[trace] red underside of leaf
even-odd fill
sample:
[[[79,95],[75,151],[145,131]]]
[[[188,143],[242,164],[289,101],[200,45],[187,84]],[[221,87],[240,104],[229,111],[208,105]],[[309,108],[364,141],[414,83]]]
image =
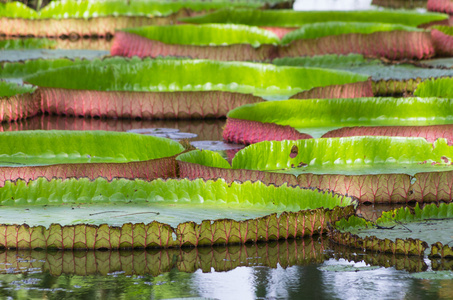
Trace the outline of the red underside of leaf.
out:
[[[286,46],[279,47],[279,57],[288,57],[309,56],[327,54],[341,54],[346,55],[350,53],[358,53],[370,57],[384,57],[390,59],[419,59],[433,57],[435,54],[433,43],[429,32],[418,32],[393,31],[389,32],[377,32],[370,34],[346,34],[335,36],[328,36],[315,39],[297,40]]]
[[[40,111],[38,103],[36,94],[24,93],[26,94],[17,95],[1,99],[0,100],[0,122],[9,121],[14,121],[25,118],[30,117],[37,115]]]
[[[374,97],[372,80],[368,80],[368,81],[352,83],[340,85],[334,85],[314,88],[310,90],[301,92],[291,97],[291,99],[308,99],[325,98],[329,99],[346,98]]]
[[[453,54],[453,36],[448,35],[436,29],[432,29],[431,33],[432,35],[434,45],[436,50],[436,54],[440,56],[452,56]]]
[[[220,178],[224,178],[227,182],[240,181],[261,181],[267,184],[298,186],[336,192],[337,193],[357,197],[361,203],[405,203],[410,201],[414,201],[427,203],[431,202],[448,201],[453,201],[453,172],[444,172],[422,173],[417,174],[413,177],[405,174],[354,175],[324,174],[326,175],[305,174],[299,175],[296,179],[295,175],[259,171],[240,169],[225,169],[205,166],[186,162],[178,161],[178,165],[180,170],[180,177],[192,179],[201,178],[206,180]]]
[[[428,0],[427,4],[427,8],[429,11],[442,12],[450,14],[453,14],[453,2],[450,0]]]
[[[57,178],[65,179],[70,178],[87,178],[94,179],[99,177],[103,177],[109,180],[116,178],[138,179],[151,180],[161,178],[176,178],[176,165],[174,157],[163,158],[139,162],[121,163],[88,163],[66,164],[43,166],[19,167],[0,167],[0,186],[3,186],[5,181],[13,181],[20,179],[28,181],[43,177],[48,179]]]
[[[278,141],[285,140],[295,140],[312,138],[310,135],[301,133],[290,126],[284,126],[271,123],[264,123],[256,121],[243,120],[239,119],[228,118],[223,133],[223,137],[225,141],[241,144],[251,144],[267,140],[274,140]]]
[[[358,136],[384,136],[407,137],[423,137],[429,142],[434,143],[439,138],[446,138],[449,145],[453,145],[453,124],[447,125],[418,126],[388,126],[366,127],[346,127],[330,131],[322,136],[324,138],[343,137]]]
[[[263,26],[259,28],[261,28],[272,32],[277,35],[280,39],[285,35],[290,32],[295,30],[299,28],[300,27],[269,27]]]
[[[39,88],[42,104],[42,111],[50,114],[93,117],[124,118],[161,119],[167,119],[176,118],[180,119],[189,118],[224,117],[231,109],[247,104],[261,102],[262,98],[247,94],[224,92],[219,91],[199,92],[115,92],[45,88]]]
[[[173,56],[226,61],[243,61],[247,60],[258,61],[262,61],[268,59],[272,59],[276,57],[276,47],[269,45],[265,45],[255,48],[247,44],[238,44],[226,46],[205,46],[177,45],[167,44],[157,41],[148,39],[135,34],[120,31],[116,33],[111,50],[111,56],[125,56],[130,57],[134,56],[143,57]]]
[[[7,36],[25,36],[27,35],[47,37],[57,37],[62,35],[75,36],[89,36],[94,35],[103,37],[109,34],[113,35],[117,29],[121,29],[154,25],[167,25],[176,23],[179,18],[195,16],[205,13],[204,11],[196,12],[187,9],[182,9],[176,13],[163,17],[129,17],[125,16],[109,17],[96,17],[85,19],[81,18],[55,19],[49,19],[33,20],[17,18],[0,18],[0,34],[4,34]]]

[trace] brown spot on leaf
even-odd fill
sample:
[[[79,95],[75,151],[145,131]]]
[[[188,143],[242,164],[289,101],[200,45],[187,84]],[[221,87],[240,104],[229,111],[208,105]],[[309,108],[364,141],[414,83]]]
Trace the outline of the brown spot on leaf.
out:
[[[449,163],[449,159],[445,156],[442,156],[441,159],[442,159],[444,163]]]
[[[291,149],[290,158],[295,158],[298,154],[298,147],[295,145],[293,145]]]

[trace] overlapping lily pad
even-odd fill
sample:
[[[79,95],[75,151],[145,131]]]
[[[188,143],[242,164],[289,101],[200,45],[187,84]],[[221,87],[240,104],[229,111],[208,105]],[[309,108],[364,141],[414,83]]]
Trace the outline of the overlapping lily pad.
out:
[[[0,50],[13,50],[34,49],[44,49],[55,48],[56,43],[54,41],[47,39],[35,39],[30,38],[26,39],[12,39],[0,40]]]
[[[230,110],[243,104],[261,102],[263,96],[269,99],[302,98],[313,93],[339,97],[345,94],[361,95],[371,93],[371,83],[367,80],[367,76],[341,71],[310,68],[278,67],[272,65],[235,62],[223,62],[204,60],[135,60],[131,61],[118,59],[115,63],[105,62],[54,69],[25,77],[25,81],[40,86],[38,90],[41,96],[42,110],[49,113],[82,116],[123,117],[151,119],[158,118],[182,118],[223,117]]]
[[[434,79],[428,80],[420,84],[417,88],[414,93],[415,96],[424,97],[436,97],[453,98],[453,78],[440,78],[438,79]]]
[[[114,32],[116,28],[122,28],[175,23],[178,18],[191,16],[207,11],[228,7],[249,7],[256,8],[283,2],[281,1],[227,1],[176,1],[172,2],[136,0],[126,1],[67,1],[53,1],[44,8],[37,12],[19,2],[0,3],[0,32],[10,35],[58,36],[75,34],[80,36],[93,34],[104,35]]]
[[[445,22],[448,20],[448,16],[443,14],[433,13],[419,13],[414,11],[394,10],[351,11],[305,11],[283,10],[273,11],[265,10],[237,9],[227,8],[204,15],[180,19],[187,23],[204,24],[208,23],[235,24],[240,24],[264,27],[277,33],[286,33],[296,29],[306,24],[322,22],[330,22],[334,21],[347,22],[374,22],[394,24],[401,24],[411,26],[429,25],[430,23]]]
[[[242,106],[229,112],[227,122],[223,135],[225,140],[231,142],[249,144],[267,140],[301,139],[305,138],[377,135],[412,137],[423,137],[432,143],[438,138],[446,138],[449,144],[453,143],[453,138],[451,131],[453,120],[453,99],[431,98],[358,98],[354,99],[316,99],[301,101],[289,100],[268,102]],[[444,94],[435,94],[431,93],[425,96],[448,96],[448,90],[438,89]],[[439,82],[444,82],[448,85],[451,79],[439,79]],[[416,95],[423,95],[420,88]],[[423,85],[428,85],[432,81],[426,81]]]
[[[368,59],[358,54],[351,54],[347,55],[328,55],[309,57],[285,58],[274,59],[272,63],[281,66],[294,66],[323,68],[343,70],[370,76],[373,81],[373,91],[374,95],[388,95],[408,93],[413,93],[419,83],[430,78],[449,77],[453,77],[453,70],[448,69],[432,68],[422,67],[407,63],[395,64],[387,64],[380,60],[376,59]]]
[[[0,122],[7,121],[13,121],[21,119],[26,117],[30,117],[36,115],[39,111],[39,107],[36,95],[34,95],[35,88],[30,86],[24,86],[18,85],[14,83],[2,81],[0,79]]]
[[[249,182],[228,184],[222,180],[215,181],[161,180],[148,181],[119,179],[110,181],[100,178],[93,181],[89,179],[46,180],[42,178],[28,183],[19,180],[14,183],[7,182],[0,190],[2,209],[5,215],[2,219],[0,247],[17,248],[100,249],[198,246],[220,244],[230,244],[293,238],[323,233],[327,223],[354,212],[353,199],[331,194],[297,188],[267,186],[260,182],[254,183]]]
[[[383,57],[396,60],[401,59],[419,59],[432,57],[435,53],[433,42],[429,31],[409,26],[397,24],[354,22],[322,22],[304,25],[300,28],[285,35],[282,39],[282,44],[288,44],[280,47],[278,51],[280,57],[289,57],[308,56],[328,54],[343,54],[356,53],[374,57]]]
[[[434,45],[436,50],[436,54],[442,56],[452,56],[453,54],[453,27],[447,26],[434,26],[432,29],[431,33],[433,38]]]
[[[210,151],[191,151],[177,157],[181,178],[203,178],[207,179],[222,178],[229,182],[237,180],[259,180],[268,184],[285,184],[330,191],[356,197],[362,202],[383,203],[405,203],[409,201],[428,202],[452,201],[452,188],[453,168],[451,164],[453,148],[442,138],[432,144],[421,138],[359,137],[349,138],[314,139],[274,142],[263,142],[249,146],[239,151],[233,159],[231,165],[218,154]]]
[[[277,45],[280,41],[276,35],[268,31],[253,26],[222,24],[214,24],[196,25],[184,24],[186,25],[153,26],[125,29],[116,33],[114,41],[112,45],[111,55],[148,57],[171,56],[189,57],[193,58],[241,61],[244,60],[263,61],[277,56],[277,48],[273,45]]]
[[[93,131],[17,131],[0,133],[0,167],[1,171],[0,186],[4,185],[6,181],[11,180],[22,179],[27,181],[42,177],[49,179],[54,178],[74,178],[85,177],[92,178],[103,177],[110,179],[117,177],[150,179],[176,177],[174,155],[181,153],[185,149],[178,143],[167,139],[128,133]]]
[[[427,205],[421,210],[417,205],[414,209],[406,208],[401,208],[390,212],[386,212],[375,222],[369,222],[357,217],[353,216],[348,219],[343,219],[335,223],[332,230],[329,232],[329,236],[337,243],[376,252],[388,252],[396,254],[417,255],[423,256],[429,244],[432,244],[430,256],[435,257],[451,257],[453,249],[447,246],[442,250],[442,243],[448,244],[452,242],[452,236],[451,225],[453,218],[453,205],[442,203],[438,205],[435,204]]]

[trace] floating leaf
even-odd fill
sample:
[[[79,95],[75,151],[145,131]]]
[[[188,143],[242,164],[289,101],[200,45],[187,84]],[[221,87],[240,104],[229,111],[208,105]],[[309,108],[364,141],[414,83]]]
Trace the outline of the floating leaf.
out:
[[[410,64],[405,63],[399,64],[384,64],[381,60],[375,59],[367,59],[358,54],[351,54],[347,55],[328,55],[309,57],[282,58],[276,59],[271,63],[281,66],[290,66],[311,67],[335,69],[348,71],[365,75],[371,76],[373,83],[373,91],[375,95],[380,95],[401,94],[407,92],[412,93],[420,82],[429,78],[448,77],[453,77],[453,70],[432,68],[424,68]]]
[[[424,97],[436,97],[453,98],[453,78],[441,78],[437,79],[433,79],[425,81],[418,86],[414,93],[415,96]]]
[[[301,27],[301,28],[289,33],[283,37],[282,42],[284,44],[288,44],[294,41],[304,39],[314,39],[323,37],[357,33],[360,34],[369,34],[377,32],[402,31],[413,32],[422,32],[425,30],[399,24],[374,23],[360,22],[320,22],[318,23],[308,24]]]
[[[287,34],[282,39],[282,44],[288,44],[278,48],[279,57],[289,57],[308,56],[328,54],[341,54],[358,53],[367,56],[378,57],[382,57],[394,60],[403,59],[420,59],[434,56],[435,52],[430,32],[413,27],[397,24],[373,23],[328,22],[320,23],[307,24],[298,29]]]
[[[2,173],[0,186],[7,180],[14,180],[21,178],[27,181],[41,177],[51,178],[90,177],[88,178],[105,177],[111,179],[115,177],[138,178],[146,178],[150,179],[162,177],[175,177],[175,166],[174,159],[170,157],[180,153],[185,149],[178,143],[167,139],[128,133],[93,131],[19,131],[0,133],[0,162]]]
[[[267,102],[245,105],[229,112],[226,126],[223,135],[225,141],[248,144],[276,138],[281,140],[288,139],[298,139],[314,137],[332,137],[359,135],[382,135],[412,137],[425,137],[428,141],[433,142],[438,138],[446,138],[449,144],[453,144],[453,137],[448,130],[451,126],[453,117],[451,108],[453,103],[451,99],[427,98],[359,98],[355,99],[315,99],[302,101],[292,100]],[[447,79],[438,79],[439,83],[446,82],[445,86],[438,88],[443,91],[451,80]],[[422,86],[432,84],[432,81],[426,81]],[[417,95],[423,96],[421,86]],[[443,96],[434,94],[426,94],[426,96]]]
[[[449,26],[433,26],[431,32],[432,36],[435,49],[436,49],[436,54],[440,56],[452,56],[453,54],[453,49],[452,51],[453,43],[453,28]]]
[[[36,95],[32,93],[36,90],[36,88],[28,85],[24,86],[9,82],[5,82],[0,80],[0,121],[15,121],[26,117],[30,117],[35,115],[39,113],[39,108]]]
[[[442,246],[441,242],[450,243],[452,240],[451,224],[453,220],[453,205],[442,203],[438,205],[434,204],[426,205],[421,209],[418,205],[413,209],[405,208],[401,208],[386,212],[374,223],[370,222],[360,221],[360,218],[353,216],[347,220],[343,219],[335,223],[334,228],[330,233],[330,237],[337,243],[374,251],[422,255],[424,254],[424,248],[428,248],[428,243],[434,244],[430,255],[437,256],[450,256],[452,250],[438,251],[438,247]]]
[[[101,69],[98,64],[81,65],[51,70],[26,77],[25,80],[41,87],[47,87],[86,90],[109,91],[160,92],[189,91],[210,91],[214,90],[244,93],[252,93],[256,95],[270,95],[289,96],[301,91],[307,90],[317,87],[366,81],[367,76],[341,71],[328,70],[311,68],[279,67],[268,64],[259,64],[240,62],[223,62],[204,60],[177,60],[170,60],[120,61],[113,63],[106,62]]]
[[[342,71],[309,68],[279,67],[268,64],[259,64],[236,62],[221,62],[205,60],[181,60],[177,59],[137,60],[116,59],[100,61],[91,64],[81,64],[63,68],[53,69],[28,76],[25,80],[41,87],[39,90],[43,111],[48,113],[81,116],[89,116],[141,118],[184,118],[223,117],[230,110],[243,104],[261,102],[261,96],[271,99],[287,98],[292,96],[296,98],[304,96],[306,92],[322,93],[324,87],[327,94],[343,95],[370,94],[371,90],[370,83],[365,76]],[[81,105],[85,102],[91,105]]]
[[[187,17],[195,13],[229,7],[249,7],[254,8],[283,3],[279,0],[263,1],[258,0],[232,1],[145,1],[141,0],[121,1],[116,0],[110,1],[84,1],[52,1],[44,8],[37,12],[21,3],[0,3],[0,31],[7,35],[20,35],[53,36],[68,35],[75,36],[91,35],[102,36],[115,33],[115,29],[152,25],[173,24],[181,17]]]
[[[297,188],[267,186],[260,182],[229,185],[222,180],[215,181],[159,180],[148,182],[137,180],[131,181],[122,179],[109,181],[100,178],[93,181],[88,179],[52,180],[39,179],[28,183],[21,181],[6,184],[0,191],[3,212],[12,219],[2,219],[4,234],[0,240],[0,246],[8,248],[57,248],[100,249],[193,246],[238,243],[244,243],[248,241],[267,241],[322,233],[327,223],[353,211],[352,199],[335,195]],[[18,225],[24,217],[28,225]],[[80,218],[91,224],[79,224]],[[24,215],[24,205],[28,206]],[[49,215],[57,216],[49,219]]]
[[[168,44],[207,46],[222,46],[236,44],[250,44],[256,48],[263,44],[278,44],[280,41],[277,36],[270,32],[256,27],[231,24],[233,25],[211,24],[201,25],[179,24],[181,25],[153,26],[124,29],[120,31],[131,33],[148,39],[162,42]]]
[[[450,181],[453,177],[451,162],[452,146],[448,146],[444,140],[440,139],[433,144],[419,138],[357,137],[355,138],[315,139],[275,142],[264,142],[252,145],[239,151],[233,159],[231,170],[216,154],[212,154],[208,151],[195,151],[183,154],[177,157],[181,177],[193,179],[199,177],[207,179],[223,178],[229,182],[237,180],[259,180],[269,184],[299,186],[331,191],[356,197],[362,202],[385,203],[395,203],[411,201],[427,202],[452,201]]]
[[[0,40],[0,50],[12,50],[33,49],[46,49],[55,48],[56,44],[56,42],[48,39],[34,39],[31,38],[27,39],[14,39]]]
[[[280,42],[279,38],[274,34],[266,30],[255,27],[242,25],[216,24],[196,25],[184,24],[186,25],[152,26],[127,29],[116,33],[111,50],[111,55],[148,57],[171,56],[221,60],[230,61],[264,61],[277,55],[277,48],[273,46]]]
[[[18,85],[14,83],[2,81],[0,79],[0,98],[7,98],[13,96],[20,95],[28,93],[32,93],[34,92],[36,88],[28,85],[26,86]]]
[[[421,13],[413,11],[399,10],[344,11],[321,11],[265,10],[237,9],[227,8],[204,15],[180,19],[184,22],[200,24],[213,23],[243,24],[252,26],[297,27],[312,23],[337,21],[344,22],[374,22],[396,24],[401,24],[409,26],[417,26],[437,21],[448,20],[448,15],[435,13]]]

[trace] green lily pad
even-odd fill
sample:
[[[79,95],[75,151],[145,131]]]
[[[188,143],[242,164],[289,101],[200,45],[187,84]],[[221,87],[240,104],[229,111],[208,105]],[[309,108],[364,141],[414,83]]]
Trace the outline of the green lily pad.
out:
[[[268,64],[259,64],[240,62],[224,62],[204,60],[159,60],[131,61],[106,61],[100,69],[99,63],[84,65],[79,65],[49,70],[25,77],[24,80],[32,84],[43,87],[85,90],[110,91],[159,92],[190,91],[212,91],[212,90],[253,94],[259,96],[286,98],[302,91],[318,87],[366,81],[367,76],[341,71],[311,68],[279,67]]]
[[[36,88],[29,85],[19,85],[11,82],[7,82],[3,81],[0,80],[0,98],[7,98],[12,96],[35,92]]]
[[[331,194],[297,188],[267,186],[260,182],[229,185],[224,181],[155,180],[151,182],[136,180],[132,181],[123,179],[108,181],[102,177],[92,181],[88,179],[51,180],[41,179],[27,183],[19,180],[15,183],[7,183],[0,190],[0,197],[3,206],[1,214],[15,216],[1,226],[6,234],[0,242],[4,247],[29,248],[102,248],[191,246],[236,243],[263,240],[267,241],[322,233],[328,221],[335,220],[341,216],[352,212],[353,199]],[[25,218],[28,225],[20,225],[25,214],[30,216]],[[11,230],[15,230],[16,234],[11,235]],[[198,225],[195,221],[201,221]]]
[[[335,223],[331,236],[335,242],[346,245],[382,252],[387,252],[411,254],[423,255],[425,250],[429,244],[435,245],[441,243],[446,245],[453,242],[453,232],[452,228],[453,218],[453,204],[440,203],[427,205],[421,209],[417,204],[414,209],[406,208],[401,208],[386,212],[374,222],[369,222],[357,217],[353,216],[348,219],[342,219]],[[442,256],[442,252],[437,254]]]
[[[425,81],[418,86],[414,93],[415,96],[424,97],[434,97],[453,98],[453,78],[440,78],[438,79],[433,79]]]
[[[373,81],[390,80],[405,81],[418,78],[424,80],[429,78],[446,77],[453,77],[453,70],[448,69],[426,68],[421,67],[406,63],[398,64],[384,64],[380,59],[368,59],[358,54],[350,54],[348,55],[328,55],[309,57],[285,58],[280,58],[273,60],[273,63],[280,66],[292,66],[311,67],[335,69],[348,71],[365,75],[371,76]]]
[[[255,27],[240,25],[231,25],[215,24],[197,25],[184,24],[180,25],[156,26],[140,27],[120,30],[141,36],[145,38],[162,42],[166,44],[192,45],[201,46],[220,46],[236,44],[250,44],[254,47],[258,47],[263,44],[279,44],[280,40],[275,34],[266,30]]]
[[[271,123],[283,126],[290,126],[300,132],[308,134],[315,138],[320,137],[329,131],[343,127],[370,126],[421,126],[447,124],[452,124],[451,106],[453,102],[451,99],[429,98],[358,98],[354,99],[316,99],[300,101],[295,100],[275,101],[244,105],[228,112],[228,119],[255,121],[262,123]],[[245,131],[250,129],[242,129]]]
[[[48,39],[35,39],[29,38],[31,39],[16,39],[0,40],[0,50],[12,50],[33,49],[51,49],[55,48],[56,44],[56,42]]]
[[[229,1],[205,1],[175,2],[145,1],[134,0],[126,2],[122,1],[74,1],[53,1],[38,12],[30,8],[19,2],[4,3],[0,5],[0,17],[34,19],[49,19],[86,18],[113,16],[146,16],[150,17],[157,16],[167,16],[184,8],[196,11],[218,9],[226,6],[243,7],[260,7],[267,3],[276,3],[281,1],[275,0],[268,1],[252,0],[231,2]]]
[[[397,203],[411,201],[427,202],[452,201],[450,181],[453,175],[453,166],[451,165],[452,149],[444,139],[439,139],[433,144],[421,138],[360,137],[350,138],[308,139],[295,141],[263,142],[251,145],[239,151],[233,159],[231,165],[218,154],[206,150],[188,152],[177,157],[181,177],[194,178],[201,177],[207,179],[224,178],[231,182],[237,180],[260,180],[269,184],[285,184],[332,191],[357,197],[361,202],[384,203]]]
[[[315,23],[303,25],[302,27],[285,35],[282,39],[282,44],[288,44],[294,41],[304,39],[313,39],[322,37],[331,36],[354,33],[365,34],[370,34],[376,32],[401,31],[415,32],[418,31],[420,32],[425,30],[399,24],[374,23],[358,22],[318,22],[320,23]]]
[[[95,131],[18,131],[16,132],[4,132],[0,134],[0,165],[4,167],[37,166],[60,164],[95,163],[121,163],[137,161],[143,161],[176,155],[185,149],[178,143],[167,139],[130,133]]]
[[[410,26],[414,26],[448,19],[448,15],[436,13],[421,13],[413,11],[401,10],[383,10],[361,11],[305,11],[283,10],[274,11],[264,10],[238,9],[227,8],[204,15],[180,19],[184,22],[201,24],[208,23],[220,23],[241,24],[257,26],[299,27],[305,24],[323,22],[337,21],[354,22],[375,22],[395,24],[402,24]]]

